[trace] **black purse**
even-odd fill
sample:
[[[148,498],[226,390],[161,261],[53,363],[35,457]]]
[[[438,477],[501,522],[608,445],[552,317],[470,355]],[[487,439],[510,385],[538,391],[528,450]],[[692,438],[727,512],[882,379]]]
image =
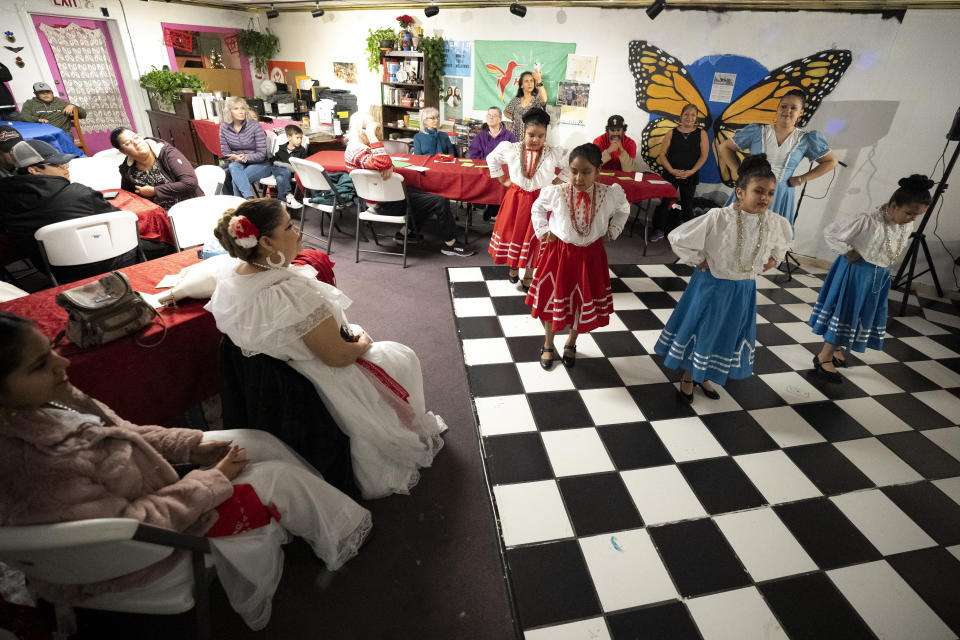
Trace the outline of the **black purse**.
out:
[[[152,323],[154,318],[159,318],[163,326],[163,332],[157,343],[147,344],[136,341],[142,346],[156,346],[165,338],[166,326],[162,317],[137,293],[133,290],[125,274],[115,271],[95,281],[64,291],[56,296],[55,302],[67,311],[69,317],[64,333],[70,341],[82,348],[98,347],[109,342],[135,333]]]

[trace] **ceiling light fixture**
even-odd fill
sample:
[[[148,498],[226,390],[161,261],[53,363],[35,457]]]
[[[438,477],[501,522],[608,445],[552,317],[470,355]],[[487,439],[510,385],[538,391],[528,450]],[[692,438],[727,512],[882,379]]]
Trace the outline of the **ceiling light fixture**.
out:
[[[270,9],[266,11],[266,17],[269,19],[273,19],[279,17],[279,11],[275,9],[274,5],[271,3]]]
[[[436,16],[439,12],[439,7],[436,5],[429,5],[424,9],[424,13],[428,18]]]
[[[316,4],[316,8],[310,11],[313,18],[318,18],[324,15],[325,10],[319,6],[319,0]]]
[[[527,11],[526,7],[518,3],[514,3],[510,5],[509,9],[512,14],[521,18],[525,17]]]
[[[666,0],[654,0],[653,4],[652,4],[646,9],[646,13],[651,20],[656,19],[659,14],[666,8]]]

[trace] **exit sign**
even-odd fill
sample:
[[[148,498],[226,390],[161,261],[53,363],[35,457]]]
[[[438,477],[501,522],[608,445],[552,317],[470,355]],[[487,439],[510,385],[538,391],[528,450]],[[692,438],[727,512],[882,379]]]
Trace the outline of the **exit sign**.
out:
[[[51,0],[52,4],[57,7],[76,8],[93,8],[93,4],[92,0]]]

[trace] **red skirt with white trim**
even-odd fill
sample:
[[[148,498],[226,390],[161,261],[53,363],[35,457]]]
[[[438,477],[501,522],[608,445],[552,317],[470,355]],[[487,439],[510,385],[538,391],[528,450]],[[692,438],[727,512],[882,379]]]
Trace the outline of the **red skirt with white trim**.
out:
[[[500,208],[488,247],[488,252],[494,259],[495,264],[508,264],[512,269],[525,268],[534,268],[537,263],[537,255],[539,251],[539,243],[533,231],[531,220],[531,209],[541,190],[526,191],[514,184],[507,190]]]
[[[551,322],[554,332],[568,327],[582,334],[609,324],[609,315],[614,311],[607,258],[602,238],[585,247],[558,241],[541,244],[539,263],[525,302],[532,310],[532,317]]]

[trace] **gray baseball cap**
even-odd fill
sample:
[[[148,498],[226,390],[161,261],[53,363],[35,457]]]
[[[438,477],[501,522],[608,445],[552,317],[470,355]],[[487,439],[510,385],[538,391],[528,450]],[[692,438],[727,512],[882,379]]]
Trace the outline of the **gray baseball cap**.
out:
[[[33,92],[35,93],[47,91],[53,91],[51,87],[47,83],[43,82],[38,82],[33,84]]]
[[[65,154],[60,152],[50,144],[41,140],[28,140],[17,143],[10,152],[18,169],[40,164],[51,164],[58,165],[65,164],[78,156],[71,154]]]

